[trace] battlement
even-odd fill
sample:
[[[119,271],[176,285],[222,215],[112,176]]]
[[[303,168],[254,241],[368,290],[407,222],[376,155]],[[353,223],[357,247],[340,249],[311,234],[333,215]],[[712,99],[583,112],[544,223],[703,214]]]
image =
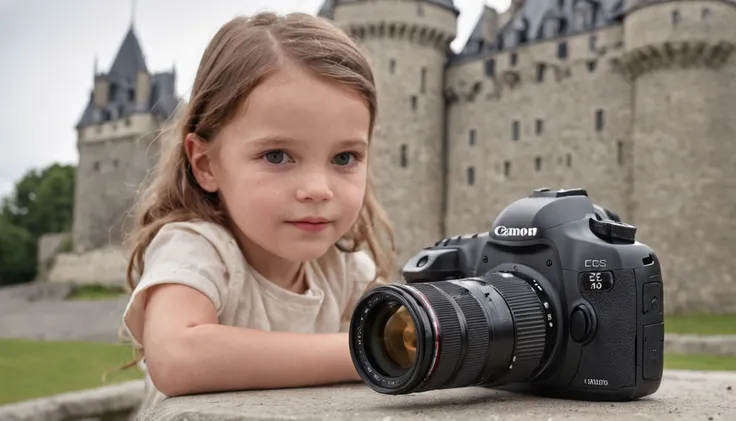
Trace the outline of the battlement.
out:
[[[349,35],[361,41],[373,38],[381,38],[385,37],[400,40],[405,40],[422,45],[432,46],[444,53],[456,35],[456,13],[445,7],[431,3],[421,2],[400,2],[393,0],[379,0],[368,2],[358,2],[338,3],[334,11],[334,18]]]

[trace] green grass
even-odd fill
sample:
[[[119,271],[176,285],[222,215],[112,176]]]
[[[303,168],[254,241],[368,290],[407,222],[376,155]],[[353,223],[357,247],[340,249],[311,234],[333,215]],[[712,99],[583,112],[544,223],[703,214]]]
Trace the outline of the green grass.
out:
[[[102,377],[105,371],[118,367],[132,360],[133,356],[131,345],[82,342],[59,342],[24,340],[4,340],[0,341],[0,405],[34,398],[103,386]],[[107,375],[107,384],[142,378],[142,373],[136,367],[119,372],[112,372]]]
[[[736,314],[720,315],[699,315],[670,316],[665,316],[665,328],[666,332],[681,334],[716,335],[736,335]]]
[[[120,287],[113,287],[96,284],[91,284],[89,285],[82,285],[75,288],[68,298],[70,300],[101,300],[122,297],[127,295],[124,289]]]
[[[702,370],[708,371],[712,370],[729,371],[736,371],[736,356],[693,355],[677,354],[665,354],[664,365],[666,369]]]

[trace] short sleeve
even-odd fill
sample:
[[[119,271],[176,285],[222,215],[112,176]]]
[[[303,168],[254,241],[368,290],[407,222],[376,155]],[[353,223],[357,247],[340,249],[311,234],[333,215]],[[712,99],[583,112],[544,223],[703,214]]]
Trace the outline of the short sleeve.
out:
[[[375,280],[376,270],[376,265],[372,258],[364,251],[345,254],[346,264],[347,288],[347,293],[346,304],[343,310],[342,318],[343,330],[346,328],[357,303],[364,293],[376,282],[380,282],[380,280]]]
[[[144,271],[138,284],[131,295],[123,316],[123,322],[135,344],[140,345],[142,341],[146,294],[152,286],[164,284],[181,284],[196,289],[211,300],[219,315],[227,292],[228,271],[218,247],[216,235],[208,235],[207,230],[199,226],[185,223],[173,223],[164,226],[153,239],[144,255]]]

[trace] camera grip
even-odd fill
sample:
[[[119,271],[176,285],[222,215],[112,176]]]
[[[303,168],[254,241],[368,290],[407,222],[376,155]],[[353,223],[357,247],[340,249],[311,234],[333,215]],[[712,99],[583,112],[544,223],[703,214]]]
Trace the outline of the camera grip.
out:
[[[607,291],[581,291],[581,297],[589,303],[595,313],[597,327],[594,338],[588,343],[583,345],[581,358],[578,370],[573,380],[572,386],[577,388],[614,390],[635,385],[637,324],[636,315],[636,280],[633,270],[613,270],[613,287]]]

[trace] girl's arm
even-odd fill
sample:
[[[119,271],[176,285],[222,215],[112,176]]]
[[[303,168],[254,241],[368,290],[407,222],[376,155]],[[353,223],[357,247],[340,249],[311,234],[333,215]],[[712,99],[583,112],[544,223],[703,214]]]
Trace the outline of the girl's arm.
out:
[[[312,386],[360,380],[351,360],[347,333],[311,334],[284,332],[272,332],[222,325],[218,325],[215,307],[205,295],[189,287],[175,284],[153,286],[147,296],[143,337],[143,343],[147,368],[155,387],[167,396],[235,390]]]

